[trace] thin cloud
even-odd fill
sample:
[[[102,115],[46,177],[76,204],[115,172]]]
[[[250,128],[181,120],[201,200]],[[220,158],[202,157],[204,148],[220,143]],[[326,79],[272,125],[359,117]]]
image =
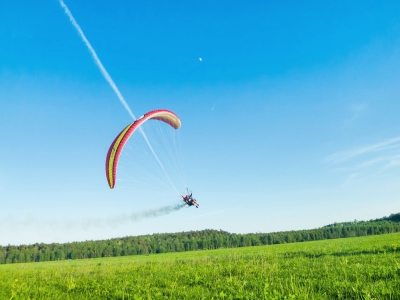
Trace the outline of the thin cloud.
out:
[[[349,151],[339,152],[328,156],[327,161],[334,164],[344,162],[353,159],[357,157],[375,152],[378,152],[395,148],[400,147],[400,136],[398,137],[392,138],[382,142],[362,147],[354,149]]]
[[[328,162],[335,165],[334,171],[347,173],[345,184],[372,178],[380,178],[394,175],[393,170],[400,167],[400,152],[395,149],[400,147],[400,137],[395,137],[385,141],[347,151],[337,153],[330,155],[327,159]]]

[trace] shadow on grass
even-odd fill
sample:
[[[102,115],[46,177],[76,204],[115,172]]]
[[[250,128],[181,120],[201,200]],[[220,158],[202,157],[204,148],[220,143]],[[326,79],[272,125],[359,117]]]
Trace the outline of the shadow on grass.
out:
[[[400,253],[400,247],[393,246],[388,246],[378,249],[367,250],[357,251],[339,251],[331,253],[316,253],[318,254],[309,253],[302,251],[288,253],[284,253],[282,257],[289,258],[305,257],[308,258],[318,258],[328,256],[344,257],[348,256],[369,255],[383,254],[396,253]]]

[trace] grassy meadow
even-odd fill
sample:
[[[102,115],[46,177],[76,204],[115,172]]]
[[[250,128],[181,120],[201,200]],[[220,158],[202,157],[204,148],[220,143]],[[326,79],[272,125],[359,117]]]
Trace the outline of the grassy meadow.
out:
[[[383,235],[266,246],[162,254],[143,256],[132,256],[50,262],[0,265],[0,299],[400,299],[400,233]]]

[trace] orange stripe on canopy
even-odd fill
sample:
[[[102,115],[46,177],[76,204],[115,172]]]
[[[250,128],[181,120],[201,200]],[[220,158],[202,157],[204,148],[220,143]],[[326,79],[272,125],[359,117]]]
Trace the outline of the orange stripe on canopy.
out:
[[[142,124],[148,120],[159,120],[165,122],[177,130],[181,125],[180,120],[177,115],[172,112],[168,110],[161,109],[151,111],[145,114],[135,121],[127,126],[114,140],[109,149],[107,154],[105,167],[107,180],[110,187],[112,189],[114,188],[116,181],[116,176],[118,161],[123,148],[125,144],[136,129]]]

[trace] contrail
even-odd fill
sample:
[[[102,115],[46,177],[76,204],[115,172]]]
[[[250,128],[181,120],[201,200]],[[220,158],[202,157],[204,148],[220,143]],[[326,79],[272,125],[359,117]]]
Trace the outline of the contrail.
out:
[[[136,118],[125,100],[116,85],[98,57],[95,51],[87,39],[80,27],[63,1],[64,0],[59,0],[60,4],[69,18],[72,24],[78,32],[84,42],[89,50],[92,56],[94,61],[99,68],[103,76],[107,81],[108,82],[122,104],[128,112],[133,119],[136,120]]]
[[[80,36],[86,45],[91,54],[94,61],[100,70],[100,71],[115,93],[120,101],[132,118],[133,120],[137,119],[133,113],[114,82],[109,74],[101,62],[96,53],[73,16],[63,0],[59,0],[61,6],[65,12],[68,16],[72,24],[78,32]],[[177,193],[179,194],[179,192],[173,183],[155,152],[149,141],[142,128],[139,127],[139,130],[144,138],[152,153],[161,167],[163,171],[167,177],[169,181]]]

